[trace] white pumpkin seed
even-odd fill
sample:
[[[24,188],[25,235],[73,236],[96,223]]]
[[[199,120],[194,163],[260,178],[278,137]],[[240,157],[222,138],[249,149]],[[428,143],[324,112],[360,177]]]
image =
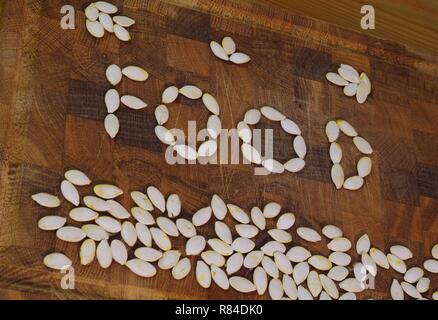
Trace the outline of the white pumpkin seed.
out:
[[[264,254],[263,252],[258,250],[256,250],[249,252],[245,257],[243,263],[244,267],[248,269],[253,269],[257,267],[261,262],[264,256]]]
[[[163,270],[168,270],[173,268],[178,262],[181,256],[180,252],[176,250],[171,250],[164,252],[162,256],[158,261],[158,267]]]
[[[323,301],[324,300],[332,300],[332,299],[325,291],[321,291],[319,298],[319,300]]]
[[[218,220],[222,220],[224,219],[227,212],[227,208],[225,202],[216,194],[214,194],[211,200],[211,206],[213,213]]]
[[[220,221],[216,221],[215,224],[215,232],[218,237],[223,241],[228,244],[231,245],[232,241],[232,236],[231,231],[228,226],[224,223]]]
[[[129,33],[123,26],[116,24],[114,24],[114,33],[117,38],[122,41],[127,41],[131,40],[131,37]]]
[[[182,258],[172,269],[172,275],[174,278],[174,279],[178,280],[182,279],[188,275],[191,269],[191,267],[190,260],[187,258]]]
[[[308,260],[309,265],[310,265],[316,269],[319,270],[323,271],[327,271],[331,269],[332,267],[332,263],[330,260],[323,256],[319,255],[312,255]]]
[[[132,259],[126,262],[126,266],[134,273],[139,276],[144,277],[154,277],[157,271],[155,267],[151,264],[148,262],[138,259]]]
[[[261,262],[263,268],[266,272],[267,274],[273,278],[278,278],[279,276],[279,271],[277,266],[273,260],[269,257],[268,256],[264,256]]]
[[[156,135],[161,142],[165,144],[172,145],[174,145],[176,141],[174,136],[171,132],[171,131],[160,125],[157,125],[154,130]]]
[[[102,38],[104,35],[105,31],[103,27],[99,21],[91,21],[87,19],[86,22],[86,28],[90,34],[96,38]]]
[[[144,193],[137,191],[132,191],[130,195],[131,195],[132,200],[136,203],[137,206],[143,209],[148,211],[152,211],[153,210],[153,206],[151,201],[149,199]]]
[[[96,256],[99,264],[102,268],[106,269],[107,268],[111,265],[113,258],[112,259],[112,254],[110,246],[107,240],[105,239],[106,240],[101,240],[97,246],[96,252]]]
[[[195,271],[196,279],[201,286],[201,287],[205,288],[209,288],[211,284],[211,275],[210,268],[202,261],[197,261],[196,269]]]
[[[359,83],[359,75],[356,69],[355,69],[349,65],[343,64],[342,63],[339,69],[338,67],[338,72],[340,76],[349,82],[354,83]]]
[[[424,269],[431,273],[438,273],[438,261],[434,259],[429,259],[425,261],[423,265]]]
[[[266,204],[263,210],[263,214],[265,218],[275,218],[279,214],[281,210],[281,206],[278,203],[274,202],[268,202],[270,203]]]
[[[94,186],[93,190],[95,194],[101,198],[106,199],[111,199],[115,198],[120,195],[124,193],[122,190],[116,186],[108,184],[100,184],[95,186]]]
[[[151,247],[152,245],[152,235],[148,227],[140,223],[136,223],[136,230],[138,239],[141,243],[147,247]]]
[[[307,279],[307,286],[313,297],[318,297],[320,293],[322,290],[322,285],[317,272],[315,271],[311,271],[308,276]]]
[[[344,174],[342,166],[339,164],[337,163],[333,165],[331,169],[331,177],[332,181],[337,189],[341,189],[344,184]]]
[[[413,257],[413,255],[412,251],[408,248],[404,246],[400,245],[395,245],[390,247],[390,252],[402,260],[407,260]]]
[[[176,225],[179,231],[184,237],[189,238],[190,238],[196,235],[196,229],[195,227],[190,221],[183,218],[181,218],[176,220]]]
[[[91,21],[96,21],[98,17],[99,13],[98,9],[95,6],[93,2],[86,7],[84,12],[87,19]]]
[[[112,18],[107,14],[103,12],[100,12],[99,15],[98,19],[103,28],[108,32],[113,33],[114,31],[114,24]]]
[[[368,155],[373,153],[373,150],[370,144],[363,138],[359,136],[357,136],[353,138],[353,142],[356,147],[361,153],[366,154]]]
[[[147,195],[150,200],[154,206],[155,207],[160,211],[163,212],[165,211],[166,204],[165,199],[161,191],[154,186],[149,186],[147,189]]]
[[[222,46],[218,43],[214,41],[211,41],[210,43],[210,47],[214,55],[220,59],[227,61],[229,60],[229,56],[228,55]]]
[[[264,253],[264,254],[269,256],[273,256],[276,251],[278,251],[284,253],[286,250],[286,248],[284,244],[276,241],[269,241],[262,246],[261,249]]]
[[[361,283],[364,283],[367,279],[367,271],[363,264],[360,262],[355,262],[353,266],[353,272],[355,279]]]
[[[122,26],[123,27],[129,27],[135,24],[135,20],[126,16],[114,16],[113,19],[113,21],[117,24]]]
[[[246,278],[238,276],[234,276],[229,279],[229,282],[232,288],[233,288],[237,291],[244,293],[248,293],[251,292],[256,291],[256,288],[254,284]]]
[[[135,257],[148,262],[154,262],[158,260],[162,257],[163,253],[159,250],[153,248],[147,247],[139,247],[141,248],[137,248],[134,252]]]
[[[422,298],[421,294],[418,292],[416,288],[412,284],[405,282],[401,282],[401,286],[404,292],[409,296],[413,298],[418,299]]]
[[[338,282],[343,280],[347,277],[349,273],[348,269],[342,266],[335,266],[328,272],[327,276],[333,280]]]
[[[157,122],[161,127],[163,125],[168,121],[169,117],[169,113],[168,109],[165,105],[161,104],[155,108],[154,114]]]
[[[268,234],[276,241],[283,243],[288,243],[292,241],[292,237],[291,234],[284,230],[278,229],[272,229],[268,231]]]
[[[71,226],[64,226],[56,230],[56,236],[61,240],[68,242],[79,242],[83,240],[86,236],[85,232],[84,232],[79,228]]]
[[[46,216],[42,218],[38,221],[38,226],[41,230],[52,231],[56,230],[64,226],[66,222],[67,218],[58,216],[50,215],[52,216]]]
[[[83,186],[88,185],[92,182],[91,181],[86,174],[79,170],[73,169],[66,171],[64,175],[66,179],[72,183],[73,184],[79,186]]]
[[[348,292],[354,293],[358,293],[363,291],[364,289],[364,287],[360,281],[359,281],[355,278],[347,278],[339,283],[339,287],[344,290]]]
[[[399,259],[396,255],[390,253],[386,255],[390,266],[396,271],[403,274],[405,273],[407,268],[406,265],[403,260]]]
[[[151,225],[155,224],[155,220],[151,213],[147,211],[142,208],[138,207],[134,207],[132,208],[131,209],[131,213],[134,218],[139,222],[145,225]]]
[[[325,131],[329,142],[331,143],[337,140],[339,136],[340,131],[338,126],[336,122],[332,120],[326,124]]]
[[[297,264],[296,264],[293,269],[293,278],[295,282],[296,285],[299,285],[306,280],[310,270],[309,264],[306,262],[301,262]]]
[[[307,227],[301,227],[297,228],[297,233],[299,237],[307,241],[312,242],[317,242],[321,241],[321,237],[318,232],[311,228]]]
[[[280,300],[283,296],[284,292],[283,288],[282,283],[279,279],[271,279],[269,283],[268,290],[270,296],[272,300]]]
[[[230,213],[235,220],[243,224],[248,224],[250,221],[250,219],[246,212],[245,212],[239,207],[233,204],[227,204],[227,207],[230,212]]]
[[[434,245],[431,250],[431,254],[434,259],[438,259],[438,243]]]
[[[385,269],[389,269],[389,263],[386,256],[383,252],[376,248],[371,248],[369,252],[369,253],[371,257],[377,265]]]
[[[212,250],[208,250],[201,253],[201,258],[209,265],[215,265],[219,267],[220,267],[224,266],[226,262],[224,257],[215,251]]]
[[[201,98],[203,93],[202,92],[199,88],[193,85],[186,85],[179,89],[179,93],[186,97],[190,99],[197,99]]]
[[[185,252],[186,250],[186,255],[197,255],[201,253],[204,249],[206,245],[206,241],[204,237],[199,235],[196,235],[188,240],[186,243]]]
[[[351,258],[348,254],[341,252],[332,252],[329,257],[329,260],[334,264],[340,266],[348,266],[351,262]]]
[[[285,254],[277,251],[278,252],[274,252],[274,260],[278,268],[283,274],[287,274],[288,275],[292,274],[293,269],[291,263]]]
[[[240,138],[244,143],[250,144],[252,139],[252,132],[249,126],[244,121],[240,121],[237,126],[237,131]]]
[[[339,227],[332,225],[327,225],[323,227],[322,230],[323,235],[330,239],[332,239],[343,236],[343,232],[342,231]]]
[[[119,66],[114,64],[112,64],[108,66],[106,70],[106,77],[108,81],[111,85],[115,86],[121,81],[122,77],[122,72]]]
[[[122,74],[129,78],[130,79],[136,81],[145,81],[148,79],[149,75],[147,71],[140,67],[136,66],[127,66],[122,69]]]
[[[180,216],[179,215],[181,211],[181,201],[178,195],[176,194],[172,194],[168,196],[166,203],[166,208],[169,218],[174,218],[178,216]]]
[[[46,193],[36,193],[38,194],[34,194],[31,196],[34,201],[40,205],[46,207],[50,208],[54,208],[59,207],[61,203],[60,202],[59,198],[53,195]]]
[[[347,189],[348,190],[357,190],[361,188],[363,186],[364,180],[362,177],[358,176],[354,176],[346,179],[343,184],[343,188]]]
[[[438,300],[438,291],[437,291],[433,293],[432,298],[434,300]]]
[[[115,138],[119,130],[120,126],[118,118],[113,114],[108,114],[105,118],[104,122],[104,126],[106,131],[111,138]]]
[[[91,263],[94,259],[96,254],[96,245],[94,240],[92,239],[85,239],[81,245],[80,250],[80,261],[81,265],[87,265]]]
[[[207,122],[207,126],[208,134],[214,139],[215,139],[220,135],[221,131],[221,123],[220,118],[216,115],[212,115],[208,118]]]
[[[219,239],[215,238],[213,239],[209,239],[208,242],[209,246],[214,250],[223,256],[229,256],[233,254],[233,249],[229,244]]]
[[[285,294],[292,300],[297,300],[298,298],[298,294],[297,287],[293,279],[289,275],[285,274],[283,274],[282,283],[283,289]]]
[[[290,248],[286,255],[287,255],[288,259],[293,262],[302,262],[308,259],[311,255],[310,251],[309,251],[303,247],[299,246],[295,246],[295,247]]]
[[[298,156],[299,158],[304,159],[304,156],[305,158],[307,152],[307,148],[303,137],[300,135],[299,135],[295,137],[293,141],[293,147],[295,152]]]
[[[167,251],[171,249],[171,242],[168,236],[160,229],[152,227],[149,230],[151,234],[153,240],[158,247],[164,251]]]
[[[348,292],[340,296],[338,300],[357,300],[357,298],[355,294],[356,293]]]
[[[166,104],[171,103],[173,103],[177,98],[179,94],[179,92],[178,88],[174,86],[169,86],[171,87],[167,87],[163,92],[162,97],[162,103]]]
[[[256,288],[258,295],[262,295],[266,292],[268,285],[268,279],[266,271],[261,267],[259,266],[254,270],[253,277],[253,282]]]
[[[227,36],[222,39],[222,46],[227,55],[232,55],[236,50],[236,45],[233,39],[232,38]]]
[[[147,105],[144,101],[137,97],[132,95],[123,95],[120,99],[123,104],[128,107],[135,110],[139,110],[143,108],[147,107]]]
[[[403,289],[400,284],[396,279],[393,279],[390,289],[390,293],[393,300],[404,300],[404,294]]]
[[[354,83],[350,83],[344,87],[343,91],[345,95],[350,97],[356,95],[358,87],[358,84]]]
[[[174,145],[173,148],[177,153],[179,155],[183,158],[187,160],[192,161],[197,159],[198,155],[196,150],[190,146],[182,144],[178,144],[180,145]]]
[[[110,206],[106,201],[100,198],[93,196],[85,196],[83,199],[85,205],[89,208],[95,211],[102,212],[110,210],[111,207]]]
[[[360,255],[364,252],[368,253],[368,252],[370,249],[370,245],[371,245],[369,237],[365,232],[357,241],[356,244],[356,252]]]
[[[326,79],[330,82],[336,85],[341,86],[346,86],[350,83],[348,81],[341,77],[338,73],[330,72],[326,74]]]
[[[361,104],[365,102],[367,98],[371,91],[371,85],[370,81],[368,77],[365,73],[361,73],[360,78],[359,76],[360,81],[357,89],[356,96],[357,102]]]
[[[100,226],[95,224],[86,224],[81,227],[81,230],[85,232],[87,237],[92,239],[96,241],[99,241],[110,238],[106,230]]]
[[[338,299],[339,297],[339,292],[334,281],[330,278],[327,276],[323,274],[320,274],[319,277],[322,287],[329,296],[334,299]]]
[[[336,123],[340,130],[345,134],[350,137],[354,137],[358,135],[357,131],[355,129],[351,124],[344,120],[340,119],[336,121]]]
[[[210,141],[206,141],[201,144],[198,150],[198,155],[201,157],[210,157],[212,156],[216,153],[217,149],[217,142],[213,140],[208,140]]]
[[[44,257],[43,262],[46,267],[56,270],[66,270],[72,265],[72,261],[65,255],[61,253],[54,252],[49,254]]]
[[[127,219],[131,216],[129,212],[118,202],[110,199],[111,200],[107,200],[108,205],[109,203],[110,208],[108,211],[112,216],[118,219]]]
[[[286,117],[286,116],[276,109],[272,107],[268,106],[262,106],[260,110],[263,116],[272,121],[281,121],[287,118]]]
[[[177,237],[179,236],[179,232],[175,222],[166,217],[158,217],[156,220],[158,227],[168,235],[172,237]]]
[[[277,229],[285,230],[289,229],[294,225],[295,221],[295,217],[293,213],[283,213],[279,218],[276,225]]]
[[[260,230],[264,230],[266,226],[266,220],[262,211],[257,207],[253,207],[251,210],[251,219],[255,226],[256,225]]]
[[[284,167],[280,162],[274,159],[266,159],[262,161],[262,166],[270,172],[275,173],[283,173],[285,168]]]
[[[212,265],[211,268],[211,275],[213,280],[220,288],[224,290],[228,290],[230,285],[229,282],[228,278],[226,274],[223,270],[218,267],[214,265]]]
[[[363,251],[361,258],[361,261],[365,268],[369,273],[375,277],[377,274],[377,265],[368,253]]]
[[[303,159],[299,158],[295,158],[288,160],[284,165],[285,170],[286,170],[293,173],[301,171],[305,166],[305,162]]]
[[[372,165],[371,159],[368,157],[363,157],[358,161],[357,166],[358,175],[363,178],[369,175],[371,171]]]
[[[76,207],[78,208],[73,208],[69,213],[70,218],[78,222],[86,222],[94,220],[98,217],[98,213],[86,207]]]
[[[237,53],[233,53],[229,58],[230,61],[236,64],[243,64],[249,62],[251,59],[247,54],[239,52],[235,52]]]
[[[422,269],[418,267],[410,267],[412,268],[408,269],[404,275],[404,280],[409,283],[416,283],[423,277],[424,273],[423,269]]]
[[[284,131],[292,135],[301,135],[301,131],[296,123],[290,119],[286,118],[280,121],[281,125],[281,126]]]
[[[110,233],[117,233],[121,231],[121,225],[119,221],[111,217],[107,216],[100,216],[95,220],[96,224],[100,226],[106,231]]]
[[[232,249],[237,252],[239,252],[244,254],[249,252],[253,250],[255,246],[255,243],[251,240],[243,237],[239,237],[235,239],[234,240],[232,244]]]
[[[247,111],[244,116],[244,122],[249,125],[253,125],[257,124],[260,120],[261,116],[261,112],[257,109],[254,109],[254,108]]]
[[[330,146],[329,151],[330,158],[333,164],[339,164],[342,159],[342,150],[340,146],[337,142],[332,142]]]
[[[111,250],[111,253],[113,260],[121,265],[125,265],[127,262],[128,257],[128,253],[126,247],[123,242],[117,239],[113,239],[110,246]]]
[[[339,237],[331,240],[327,245],[328,248],[332,251],[346,252],[346,251],[350,250],[351,246],[352,246],[350,240],[344,237]]]
[[[423,277],[419,279],[417,283],[416,288],[419,293],[425,293],[429,290],[430,286],[430,279],[425,277]]]
[[[212,215],[212,211],[211,207],[206,207],[198,210],[192,217],[192,222],[194,226],[201,226],[207,223],[210,219]]]
[[[202,96],[202,100],[206,108],[215,115],[219,115],[220,111],[220,109],[219,105],[217,101],[212,95],[208,93],[204,93]]]
[[[112,4],[105,1],[98,1],[94,3],[95,6],[98,10],[108,14],[113,14],[117,12],[118,10],[116,6]]]
[[[244,258],[242,254],[238,252],[237,252],[233,254],[227,259],[226,266],[226,271],[228,275],[230,275],[239,271],[241,268],[244,262]]]
[[[121,232],[121,236],[124,241],[127,245],[131,247],[134,246],[137,241],[137,233],[135,228],[133,224],[129,221],[124,221],[122,225]]]
[[[298,300],[313,300],[313,296],[311,294],[307,289],[300,285],[299,287],[298,285],[298,291],[297,289],[298,295]]]
[[[242,237],[248,238],[250,239],[254,237],[258,234],[258,228],[252,225],[246,224],[238,224],[236,225],[235,226],[236,232]]]

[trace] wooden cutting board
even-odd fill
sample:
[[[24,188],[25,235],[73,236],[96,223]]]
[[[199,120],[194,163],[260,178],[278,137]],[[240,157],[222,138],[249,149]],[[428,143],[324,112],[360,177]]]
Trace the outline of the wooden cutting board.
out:
[[[258,299],[256,294],[243,295],[232,290],[224,291],[213,285],[208,291],[199,287],[193,273],[181,281],[174,280],[168,271],[159,271],[157,276],[144,280],[116,264],[105,271],[95,262],[86,267],[79,266],[78,257],[79,245],[63,243],[53,233],[40,231],[36,225],[39,218],[52,212],[67,216],[70,206],[64,203],[58,210],[49,210],[38,206],[29,199],[33,193],[44,191],[58,193],[64,170],[72,168],[80,168],[96,182],[115,183],[126,191],[120,199],[127,208],[133,206],[128,192],[154,184],[166,194],[178,193],[183,201],[183,216],[189,218],[197,209],[206,206],[214,192],[247,210],[274,200],[296,215],[296,225],[319,229],[327,223],[339,225],[353,242],[365,232],[369,234],[373,245],[385,251],[393,244],[406,244],[414,253],[414,258],[408,261],[408,266],[421,265],[438,239],[438,102],[437,59],[431,53],[421,52],[393,43],[372,38],[307,18],[289,15],[271,8],[242,1],[156,1],[124,0],[115,1],[122,13],[135,19],[137,23],[130,29],[134,40],[123,44],[110,34],[99,40],[92,38],[85,29],[83,10],[88,1],[67,1],[77,9],[76,30],[62,30],[59,26],[61,1],[19,1],[3,1],[0,8],[0,297],[28,299],[126,298],[157,299]],[[153,112],[166,85],[194,84],[215,95],[221,107],[223,128],[234,128],[249,108],[272,104],[300,125],[308,146],[305,169],[297,174],[286,173],[267,176],[254,176],[252,165],[167,165],[164,160],[165,146],[155,138]],[[347,119],[374,146],[373,169],[362,189],[355,192],[335,189],[330,180],[330,162],[324,128],[327,121],[338,118]],[[123,107],[117,112],[122,128],[114,141],[109,138],[101,125],[106,114],[103,99],[104,93],[109,87],[103,75],[109,63],[142,65],[151,75],[144,84],[125,80],[117,86],[120,92],[138,95],[150,105],[143,111],[133,111]],[[324,74],[341,63],[350,64],[370,75],[373,91],[366,104],[360,105],[325,80]],[[62,251],[74,259],[76,290],[64,290],[59,286],[62,274],[48,270],[41,262],[44,255],[53,251]],[[242,66],[224,63],[211,54],[208,43],[227,35],[235,39],[240,50],[249,54],[253,61]],[[171,106],[170,124],[184,129],[188,119],[205,123],[208,115],[199,102],[182,99]],[[258,128],[274,128],[274,156],[284,162],[292,156],[292,139],[282,133],[278,124],[263,121]],[[402,278],[393,272],[379,269],[375,290],[363,292],[361,298],[387,298],[392,277]],[[358,156],[349,139],[342,138],[346,174],[353,174]],[[325,255],[329,254],[325,240],[314,246],[299,240],[294,227],[293,242]],[[200,231],[207,237],[214,235],[213,222]],[[256,243],[266,241],[269,237],[262,233]],[[437,277],[433,275],[431,287],[437,289]],[[185,243],[180,239],[173,244],[181,249]],[[82,196],[90,192],[92,188],[80,188]],[[243,275],[251,277],[251,272],[242,271]]]

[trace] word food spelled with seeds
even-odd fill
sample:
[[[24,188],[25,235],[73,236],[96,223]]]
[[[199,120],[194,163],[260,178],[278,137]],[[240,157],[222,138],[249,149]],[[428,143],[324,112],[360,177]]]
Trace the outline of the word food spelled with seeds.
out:
[[[220,109],[218,102],[211,94],[202,92],[199,88],[193,85],[186,85],[178,89],[178,88],[174,86],[167,87],[162,94],[162,104],[156,107],[154,114],[158,125],[155,128],[155,134],[162,143],[172,146],[175,151],[182,157],[187,160],[194,160],[200,157],[209,157],[215,154],[217,150],[217,139],[221,132],[221,121],[219,117]],[[169,111],[165,104],[169,104],[174,102],[180,94],[185,97],[193,100],[202,99],[204,105],[212,114],[207,121],[207,130],[210,140],[203,142],[197,150],[188,145],[177,143],[174,135],[171,131],[164,127],[169,118]]]
[[[283,114],[275,108],[268,106],[264,106],[259,109],[250,109],[245,113],[243,121],[240,121],[237,126],[238,135],[243,142],[241,148],[244,158],[251,162],[262,166],[271,173],[282,173],[286,170],[292,172],[297,172],[303,169],[305,165],[304,158],[307,152],[306,145],[304,139],[301,135],[301,130],[295,122],[289,119]],[[261,120],[261,115],[272,121],[278,121],[285,132],[294,136],[293,145],[294,150],[298,157],[290,159],[290,160],[283,164],[274,159],[263,159],[258,151],[251,145],[252,135],[249,125],[256,125]]]
[[[413,265],[408,267],[408,260],[413,258],[412,250],[402,245],[392,245],[387,254],[372,246],[369,236],[365,234],[359,237],[353,251],[351,241],[345,237],[341,229],[333,225],[325,225],[320,232],[307,226],[300,226],[293,230],[297,219],[293,213],[282,211],[280,204],[273,202],[266,204],[262,210],[258,207],[253,207],[249,214],[235,204],[227,204],[215,193],[209,205],[191,214],[182,211],[182,203],[178,194],[171,194],[166,198],[160,190],[153,186],[146,187],[146,193],[134,190],[129,194],[135,204],[129,212],[116,198],[123,194],[123,190],[113,184],[98,184],[93,187],[94,194],[82,197],[83,206],[77,187],[90,185],[91,181],[86,174],[78,170],[68,170],[60,186],[62,196],[74,206],[66,217],[55,215],[43,216],[37,223],[41,230],[56,232],[57,238],[66,242],[80,243],[79,262],[83,266],[92,264],[95,259],[101,268],[109,268],[113,262],[126,266],[133,273],[141,277],[154,277],[157,273],[157,268],[170,271],[175,280],[183,279],[193,272],[193,276],[202,288],[209,288],[213,283],[223,290],[233,289],[243,293],[256,292],[260,295],[268,294],[271,299],[304,300],[356,299],[356,294],[366,290],[369,278],[377,276],[378,268],[387,269],[392,268],[404,278],[400,280],[394,279],[389,289],[390,298],[397,300],[408,298],[423,299],[430,291],[430,280],[425,273],[438,273],[438,243],[431,249],[431,257],[424,262],[423,268]],[[51,269],[60,270],[72,266],[73,260],[60,252],[53,252],[43,257],[43,263]],[[58,208],[62,201],[55,195],[42,192],[32,195],[32,199],[40,205],[49,208]],[[327,247],[331,252],[328,257],[312,252],[304,246],[308,243],[321,243],[322,235],[327,239]],[[203,225],[214,225],[214,235],[209,239],[200,234]],[[173,239],[179,237],[186,238],[184,248],[175,248]],[[83,225],[79,227],[66,225],[68,219]],[[292,231],[299,235],[296,243],[292,244]],[[438,292],[431,294],[433,299],[438,299]],[[267,241],[261,242],[256,240],[257,236]]]
[[[243,64],[249,62],[251,59],[246,53],[236,52],[236,45],[234,41],[231,37],[224,37],[222,41],[222,45],[215,41],[210,41],[210,46],[211,50],[215,56],[222,60],[232,62],[236,64]]]
[[[338,73],[330,72],[325,75],[328,81],[336,85],[344,87],[343,91],[346,96],[356,96],[357,102],[361,104],[365,102],[368,96],[371,92],[371,84],[369,79],[367,75],[363,72],[359,75],[358,71],[351,66],[345,64],[341,64],[338,70]]]
[[[110,33],[114,33],[117,38],[122,41],[128,41],[132,38],[126,28],[127,28],[135,24],[135,21],[129,17],[118,15],[112,17],[111,15],[117,13],[118,9],[115,5],[104,1],[98,1],[88,5],[85,10],[86,22],[86,28],[91,35],[97,38],[102,38],[106,31]]]
[[[138,110],[145,108],[148,105],[138,97],[130,95],[124,95],[120,97],[119,93],[116,89],[112,88],[105,93],[104,101],[108,113],[104,121],[104,126],[106,131],[111,138],[115,138],[119,130],[120,125],[117,116],[113,113],[119,110],[120,102],[131,109]],[[123,75],[132,80],[141,82],[147,80],[149,76],[145,70],[137,66],[127,66],[122,69],[117,64],[112,64],[106,68],[106,77],[109,83],[113,86],[118,85],[121,80]]]
[[[328,122],[325,129],[328,140],[330,144],[329,153],[333,165],[331,169],[331,177],[333,182],[337,189],[358,190],[363,186],[365,177],[371,173],[372,163],[369,157],[365,156],[360,159],[357,164],[357,169],[358,175],[345,179],[343,169],[340,163],[342,159],[342,150],[340,144],[336,142],[341,132],[348,136],[353,138],[353,142],[356,147],[362,154],[369,155],[373,153],[372,147],[365,139],[359,136],[355,128],[348,122],[342,119],[334,121],[333,120]]]

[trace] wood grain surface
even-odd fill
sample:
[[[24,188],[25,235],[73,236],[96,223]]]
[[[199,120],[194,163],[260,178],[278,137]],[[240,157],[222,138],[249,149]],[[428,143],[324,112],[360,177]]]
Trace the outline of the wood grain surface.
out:
[[[160,270],[154,278],[142,279],[116,264],[106,271],[95,262],[87,267],[80,266],[78,259],[79,245],[62,242],[51,232],[43,232],[37,228],[37,220],[50,212],[66,216],[70,207],[65,202],[58,210],[48,210],[38,206],[29,199],[33,193],[47,191],[59,194],[59,186],[65,169],[80,168],[96,182],[114,182],[126,191],[120,199],[126,207],[133,206],[128,192],[154,184],[166,194],[179,193],[183,203],[183,216],[189,218],[197,209],[206,206],[214,193],[248,211],[255,205],[262,206],[269,201],[278,201],[284,209],[295,213],[298,225],[319,228],[328,223],[339,225],[353,242],[366,231],[373,245],[384,250],[397,243],[407,245],[414,253],[414,258],[408,261],[408,266],[421,265],[438,239],[438,100],[437,61],[432,52],[420,52],[394,42],[387,42],[304,17],[290,15],[281,10],[250,2],[217,0],[187,0],[160,1],[114,0],[122,12],[138,21],[130,30],[134,40],[123,44],[110,34],[99,40],[93,38],[85,31],[83,10],[88,1],[67,1],[78,9],[76,30],[62,30],[59,26],[61,1],[16,0],[0,3],[0,298],[21,299],[260,299],[256,294],[243,295],[233,290],[222,291],[215,284],[208,290],[201,289],[192,273],[181,281],[174,280],[168,271]],[[169,84],[181,85],[191,83],[213,94],[221,106],[223,128],[233,128],[251,106],[273,105],[299,124],[308,145],[307,167],[298,174],[255,176],[251,165],[167,165],[164,160],[164,147],[154,135],[154,107],[159,103],[162,90]],[[328,149],[324,129],[326,122],[335,118],[345,118],[374,146],[373,171],[360,191],[336,191],[330,180]],[[141,65],[151,74],[146,83],[134,83],[125,79],[117,86],[120,92],[138,95],[150,105],[144,111],[134,111],[122,107],[117,113],[121,121],[121,131],[115,140],[109,139],[101,124],[105,115],[103,96],[109,86],[104,77],[105,68],[109,63]],[[374,90],[365,105],[359,105],[325,80],[324,75],[328,70],[334,70],[339,63],[351,64],[369,74]],[[43,255],[53,251],[61,251],[73,258],[76,275],[76,290],[62,290],[59,282],[63,274],[48,270],[42,263]],[[219,40],[228,34],[236,40],[238,48],[252,57],[250,64],[239,66],[223,63],[211,54],[208,44],[210,40]],[[182,128],[187,119],[204,122],[209,114],[198,105],[183,99],[171,106],[171,124]],[[390,280],[401,275],[379,269],[376,288],[360,294],[361,298],[388,298]],[[291,139],[281,135],[279,125],[267,122],[259,126],[274,128],[276,140],[274,152],[277,159],[284,160],[292,155]],[[352,174],[358,156],[348,139],[342,138],[347,174]],[[293,242],[325,255],[329,254],[325,240],[315,246],[300,241],[294,228]],[[213,224],[208,224],[201,230],[207,237],[213,234]],[[431,276],[432,284],[428,296],[438,287],[437,276]],[[92,188],[80,188],[81,195],[90,193]],[[185,245],[181,239],[174,243],[178,249]],[[258,244],[267,239],[266,234],[261,234]]]

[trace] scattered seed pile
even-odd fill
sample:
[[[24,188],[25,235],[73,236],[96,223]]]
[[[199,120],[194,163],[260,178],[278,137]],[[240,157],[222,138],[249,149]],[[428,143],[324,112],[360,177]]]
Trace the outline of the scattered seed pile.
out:
[[[80,170],[68,170],[61,184],[61,193],[66,200],[75,206],[69,213],[69,219],[85,224],[80,228],[66,225],[67,218],[55,215],[44,216],[37,224],[41,230],[55,231],[58,238],[64,241],[76,243],[82,241],[79,254],[81,265],[88,265],[96,258],[101,268],[109,268],[113,261],[125,266],[140,277],[154,277],[158,268],[171,271],[173,277],[177,280],[184,278],[193,270],[197,281],[201,287],[208,288],[214,283],[224,290],[231,288],[244,293],[256,291],[260,296],[267,291],[272,299],[356,299],[356,294],[366,289],[362,284],[367,273],[377,276],[378,267],[385,269],[392,268],[403,276],[403,281],[393,280],[389,293],[393,299],[404,299],[405,295],[420,300],[429,291],[430,281],[422,268],[415,266],[408,268],[406,262],[414,255],[407,247],[400,245],[392,246],[388,255],[373,247],[367,234],[362,235],[356,243],[355,250],[361,261],[353,264],[353,276],[348,268],[352,263],[352,257],[347,253],[352,247],[351,241],[344,237],[341,229],[332,225],[322,227],[322,234],[329,240],[327,247],[333,252],[327,257],[313,253],[302,246],[292,246],[292,229],[295,225],[295,215],[289,212],[281,213],[282,209],[278,203],[270,202],[262,209],[254,206],[249,214],[236,204],[226,204],[217,194],[213,195],[210,205],[200,209],[188,219],[180,218],[182,203],[178,195],[172,194],[166,198],[155,186],[148,186],[145,194],[139,191],[131,191],[131,197],[136,205],[129,211],[114,199],[124,193],[121,189],[112,184],[98,184],[93,187],[94,194],[82,197],[83,207],[77,187],[91,184],[91,180]],[[53,252],[44,257],[44,263],[47,267],[58,270],[71,266],[73,261],[61,252]],[[37,193],[31,197],[37,204],[50,208],[60,207],[61,201],[57,196],[46,193]],[[299,237],[308,242],[319,242],[323,239],[318,231],[305,226],[300,226],[295,229]],[[438,273],[438,244],[432,248],[432,258],[425,261],[423,267],[427,272]],[[213,216],[216,236],[207,240],[197,228],[211,222]],[[187,239],[183,253],[173,247],[171,238],[182,237]],[[270,239],[258,247],[253,239],[263,232],[267,232]],[[243,268],[250,270],[252,277],[247,278],[233,275]],[[236,233],[223,221],[228,213],[232,216]],[[268,219],[276,219],[276,227],[266,230]],[[199,258],[193,267],[190,259],[193,255]],[[438,293],[434,292],[432,298],[437,299]],[[112,238],[120,234],[122,240]]]
[[[362,154],[369,155],[373,152],[372,148],[368,142],[363,138],[359,136],[355,128],[351,124],[344,120],[339,120],[333,121],[334,120],[328,122],[325,129],[328,140],[330,143],[329,154],[333,165],[331,169],[331,177],[333,182],[337,189],[358,190],[364,185],[364,178],[370,174],[372,166],[371,158],[365,156],[360,159],[357,164],[357,169],[358,175],[345,179],[343,169],[340,163],[342,159],[342,150],[340,145],[336,142],[341,132],[348,136],[353,138],[353,142],[356,147]]]
[[[305,165],[304,158],[307,152],[306,145],[304,139],[301,135],[301,131],[296,123],[288,118],[278,110],[270,106],[264,106],[259,109],[251,109],[246,112],[243,121],[238,122],[237,129],[239,136],[243,142],[241,149],[244,157],[249,161],[255,164],[262,165],[268,172],[275,173],[282,173],[286,170],[292,172],[297,172],[303,169]],[[251,145],[252,135],[249,125],[256,125],[261,120],[261,115],[272,121],[278,121],[285,132],[291,135],[295,136],[293,143],[294,152],[299,156],[290,160],[283,164],[274,159],[263,159],[258,151]]]
[[[215,56],[222,60],[232,62],[236,64],[245,64],[251,60],[247,54],[239,52],[236,52],[236,45],[234,41],[231,37],[224,37],[222,41],[222,45],[215,41],[210,41],[210,46],[211,50]]]
[[[365,102],[368,96],[371,92],[371,83],[367,75],[363,72],[359,75],[358,71],[351,66],[346,64],[341,64],[338,70],[338,73],[329,72],[326,75],[327,80],[336,85],[344,87],[343,91],[346,96],[356,96],[357,102],[361,104]]]
[[[91,35],[97,38],[102,38],[106,31],[110,33],[114,33],[117,38],[122,41],[128,41],[132,38],[126,28],[131,26],[136,23],[134,20],[128,17],[118,15],[111,17],[111,15],[117,13],[118,9],[115,5],[104,1],[97,1],[87,6],[85,10],[86,22],[86,28]]]
[[[118,110],[121,102],[126,106],[137,111],[144,108],[148,105],[141,99],[132,95],[124,95],[120,97],[119,93],[116,89],[112,88],[105,93],[104,101],[108,113],[104,121],[104,126],[106,131],[111,138],[115,138],[119,130],[120,126],[118,118],[114,113]],[[122,69],[117,64],[112,64],[106,68],[106,77],[109,83],[113,86],[119,85],[123,75],[132,80],[137,81],[146,81],[149,76],[145,70],[137,66],[127,66]]]

